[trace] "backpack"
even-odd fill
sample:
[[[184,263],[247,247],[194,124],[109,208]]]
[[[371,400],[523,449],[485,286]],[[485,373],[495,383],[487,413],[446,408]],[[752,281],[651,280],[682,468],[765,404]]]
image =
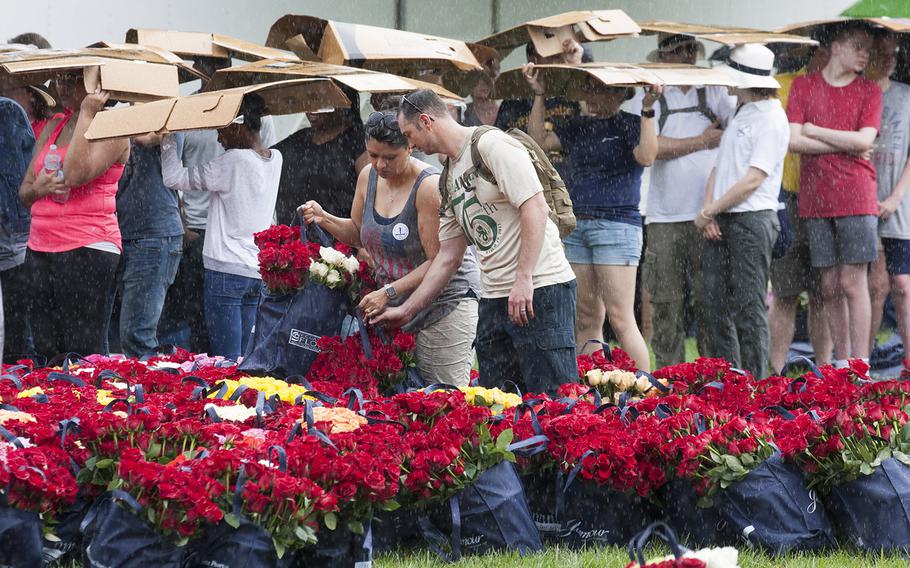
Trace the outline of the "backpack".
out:
[[[697,105],[693,107],[670,109],[664,96],[662,96],[657,100],[660,107],[660,116],[658,120],[658,134],[662,131],[667,120],[671,114],[697,112],[701,113],[712,123],[716,121],[717,117],[713,111],[708,107],[706,97],[706,91],[704,87],[696,87],[697,99]]]
[[[519,142],[527,151],[543,188],[543,194],[550,209],[549,218],[556,224],[561,239],[566,237],[575,229],[576,219],[573,211],[572,202],[563,180],[555,169],[545,153],[529,134],[517,128],[512,128],[505,132]],[[476,174],[489,183],[498,185],[494,176],[484,162],[478,147],[481,136],[487,132],[498,129],[492,126],[482,126],[476,128],[471,137],[470,146],[472,165],[462,177]],[[449,206],[448,184],[450,160],[447,159],[441,173],[439,185],[442,198],[441,213]]]

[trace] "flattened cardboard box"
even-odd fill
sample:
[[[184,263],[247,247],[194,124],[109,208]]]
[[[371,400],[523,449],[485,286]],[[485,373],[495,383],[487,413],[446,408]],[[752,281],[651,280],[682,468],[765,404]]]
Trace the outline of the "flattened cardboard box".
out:
[[[328,79],[310,78],[275,82],[206,92],[183,97],[157,101],[145,104],[112,109],[98,113],[86,133],[86,139],[95,140],[129,137],[155,132],[165,133],[187,130],[221,128],[228,125],[238,114],[243,97],[247,94],[255,92],[263,97],[270,114],[285,114],[320,111],[329,108],[347,108],[352,104],[341,90]]]
[[[607,10],[573,11],[523,23],[479,40],[475,42],[496,49],[505,56],[517,47],[532,43],[539,54],[545,57],[562,53],[562,43],[567,39],[573,39],[580,42],[607,41],[620,37],[636,36],[641,30],[637,23],[621,9]]]
[[[865,22],[871,26],[885,29],[897,33],[905,33],[910,32],[910,19],[898,18],[835,18],[802,22],[787,25],[774,30],[780,33],[787,33],[801,35],[810,35],[818,28],[828,26],[833,26],[851,21]]]
[[[804,44],[811,45],[818,44],[813,40],[804,36],[740,27],[729,27],[662,21],[648,21],[640,23],[642,34],[649,35],[660,33],[689,35],[698,39],[715,42],[731,46],[749,43],[757,43],[761,44],[778,43]]]
[[[297,59],[295,55],[285,49],[275,49],[239,39],[224,35],[201,32],[187,32],[167,30],[143,29],[131,29],[127,31],[125,42],[129,44],[138,44],[158,47],[182,56],[193,57],[197,56],[223,58],[227,59],[233,57],[247,61],[254,61],[267,58],[284,58]]]
[[[222,89],[252,84],[309,77],[319,77],[328,78],[359,92],[380,93],[406,93],[416,89],[429,88],[442,97],[457,100],[461,97],[438,85],[424,82],[391,74],[338,65],[303,61],[263,60],[220,70],[214,74],[210,84],[211,89]]]
[[[177,69],[174,65],[149,63],[143,61],[123,60],[81,55],[37,59],[13,60],[0,59],[0,72],[4,72],[22,81],[32,84],[42,84],[51,79],[59,72],[69,70],[82,72],[87,92],[93,92],[98,88],[109,92],[113,100],[129,102],[143,102],[179,96]]]
[[[641,86],[660,83],[679,86],[712,85],[734,86],[736,82],[720,70],[686,65],[646,64],[636,65],[620,63],[594,63],[575,66],[569,65],[537,65],[548,95],[564,97],[571,100],[581,100],[599,86],[612,87]],[[533,94],[520,67],[502,73],[495,84],[496,98],[514,99],[531,98]]]
[[[204,74],[196,70],[189,64],[175,54],[160,47],[134,44],[121,44],[102,41],[89,46],[82,51],[88,54],[103,57],[131,60],[139,60],[154,63],[164,63],[173,65],[177,67],[180,81],[182,83],[194,80],[209,80]]]
[[[310,16],[288,14],[276,21],[270,29],[266,45],[275,48],[290,48],[302,59],[388,71],[392,69],[409,71],[424,69],[452,68],[464,72],[483,69],[465,41],[386,28],[332,21]]]

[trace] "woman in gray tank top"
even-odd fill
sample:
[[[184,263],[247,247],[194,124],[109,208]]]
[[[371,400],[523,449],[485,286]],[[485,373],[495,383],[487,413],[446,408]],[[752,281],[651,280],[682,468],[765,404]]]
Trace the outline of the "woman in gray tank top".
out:
[[[408,141],[398,128],[396,111],[380,111],[372,113],[366,123],[366,146],[371,165],[360,172],[350,218],[341,218],[324,211],[318,202],[310,201],[300,207],[306,223],[316,222],[341,242],[366,250],[374,261],[376,280],[384,287],[364,297],[359,306],[369,320],[378,316],[386,307],[399,305],[418,287],[439,247],[438,237],[440,196],[438,189],[438,170],[411,156]],[[406,326],[405,330],[415,335],[417,363],[424,380],[463,386],[467,384],[474,357],[472,347],[476,331],[479,281],[479,271],[473,252],[468,250],[461,266],[438,297]]]

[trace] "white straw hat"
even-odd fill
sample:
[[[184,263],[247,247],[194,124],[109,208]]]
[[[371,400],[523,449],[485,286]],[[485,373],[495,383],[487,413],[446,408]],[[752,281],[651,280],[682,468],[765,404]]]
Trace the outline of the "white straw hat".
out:
[[[778,81],[773,77],[774,55],[772,51],[763,45],[759,44],[745,44],[736,47],[730,53],[727,63],[719,67],[736,81],[739,88],[780,88]]]

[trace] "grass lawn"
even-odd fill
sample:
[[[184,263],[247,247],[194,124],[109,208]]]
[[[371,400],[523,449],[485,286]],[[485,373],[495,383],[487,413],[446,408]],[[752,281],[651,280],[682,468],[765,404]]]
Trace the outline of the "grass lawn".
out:
[[[418,551],[380,556],[373,561],[374,568],[578,568],[622,568],[629,562],[625,548],[613,547],[604,549],[593,549],[582,551],[569,551],[551,547],[546,552],[525,557],[509,554],[492,554],[466,558],[455,564],[447,564],[428,551]],[[799,555],[777,558],[741,551],[740,556],[740,568],[905,568],[910,565],[910,560],[894,557],[878,557],[840,552],[818,555]],[[81,563],[71,563],[65,568],[82,568]],[[655,550],[651,558],[659,556],[662,552]]]
[[[451,566],[461,568],[623,568],[629,560],[625,549],[615,548],[569,551],[552,548],[543,553],[521,558],[516,555],[500,554],[466,558],[455,564],[447,564],[430,553],[424,551],[394,555],[384,555],[374,561],[374,568],[427,568]],[[894,557],[882,558],[844,552],[837,552],[821,555],[800,555],[777,558],[741,551],[740,556],[740,568],[860,568],[874,567],[883,568],[905,568],[910,565],[910,560]],[[661,554],[656,550],[652,558]]]

